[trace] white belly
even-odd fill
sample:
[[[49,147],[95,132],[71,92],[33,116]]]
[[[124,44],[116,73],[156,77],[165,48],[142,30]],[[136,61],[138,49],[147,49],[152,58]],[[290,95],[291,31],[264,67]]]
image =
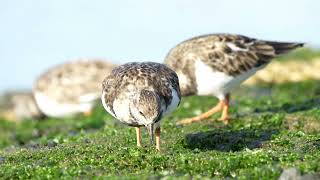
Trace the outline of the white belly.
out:
[[[195,74],[197,85],[197,91],[198,95],[213,95],[219,98],[220,99],[224,99],[224,96],[232,90],[233,88],[238,86],[245,80],[249,77],[253,75],[258,70],[262,68],[263,67],[255,68],[254,68],[243,74],[233,77],[221,72],[213,71],[211,67],[205,64],[200,60],[195,61]]]
[[[114,114],[111,110],[106,104],[104,99],[105,95],[105,92],[103,92],[101,98],[102,103],[106,111],[110,114],[115,118],[123,122],[128,123],[132,121],[131,118],[129,108],[129,98],[124,99],[120,100],[115,99],[113,103],[113,106]]]
[[[164,116],[169,114],[175,110],[178,106],[180,101],[180,99],[176,90],[175,90],[171,87],[170,87],[172,94],[172,99],[170,105],[167,107],[168,108],[163,110],[163,114]]]
[[[90,111],[93,107],[94,103],[92,102],[88,102],[75,104],[65,103],[60,103],[54,100],[40,92],[36,92],[34,95],[38,106],[41,111],[46,115],[50,117],[55,117],[59,118],[67,116],[75,115],[76,114]]]

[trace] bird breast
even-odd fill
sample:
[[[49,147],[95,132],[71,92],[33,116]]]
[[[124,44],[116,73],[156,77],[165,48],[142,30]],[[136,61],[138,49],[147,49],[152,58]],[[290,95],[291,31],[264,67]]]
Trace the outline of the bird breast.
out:
[[[120,121],[127,124],[135,124],[138,122],[133,122],[133,119],[129,110],[129,103],[130,105],[129,95],[123,94],[123,93],[119,95],[114,99],[113,106],[113,111],[112,111],[106,103],[105,98],[104,100],[105,94],[104,90],[101,97],[103,105],[107,112]],[[112,112],[114,111],[114,113]]]

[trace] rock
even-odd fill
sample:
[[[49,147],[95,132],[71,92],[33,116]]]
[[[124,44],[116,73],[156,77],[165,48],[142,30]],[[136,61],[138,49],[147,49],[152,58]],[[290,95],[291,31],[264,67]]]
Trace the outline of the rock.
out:
[[[25,147],[31,150],[36,150],[40,148],[40,144],[36,142],[31,142],[27,144],[26,143]]]
[[[301,180],[301,175],[299,170],[295,168],[290,168],[288,169],[284,169],[282,173],[279,178],[279,180]]]
[[[301,175],[300,171],[296,168],[291,168],[287,169],[284,169],[282,173],[279,178],[279,180],[319,180],[320,178],[320,174],[318,173],[311,173],[303,175]]]
[[[58,145],[58,144],[55,140],[51,140],[47,142],[49,143],[46,145],[50,148],[52,148]]]
[[[319,180],[320,178],[320,174],[305,174],[307,175],[303,175],[301,179],[306,180]]]
[[[299,180],[301,179],[301,175],[299,170],[295,168],[291,168],[287,169],[284,169],[282,173],[279,178],[279,180]]]
[[[91,140],[87,138],[86,138],[82,141],[85,141],[83,142],[87,144],[92,142],[91,141]]]

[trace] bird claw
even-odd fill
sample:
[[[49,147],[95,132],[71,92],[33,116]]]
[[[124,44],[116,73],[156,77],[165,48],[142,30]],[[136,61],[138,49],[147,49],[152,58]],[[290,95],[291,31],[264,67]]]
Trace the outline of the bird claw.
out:
[[[230,120],[230,118],[229,117],[225,117],[223,118],[219,118],[218,121],[224,121],[222,122],[226,125],[229,124]]]
[[[190,118],[185,118],[187,119],[184,119],[180,121],[177,122],[176,125],[186,125],[191,123],[194,122],[194,119]]]
[[[184,119],[180,121],[179,120],[176,124],[177,126],[181,126],[193,123],[194,122],[201,120],[202,119],[189,118],[185,118],[187,119]],[[230,119],[229,117],[222,117],[217,120],[219,121],[223,121],[224,124],[228,124]]]

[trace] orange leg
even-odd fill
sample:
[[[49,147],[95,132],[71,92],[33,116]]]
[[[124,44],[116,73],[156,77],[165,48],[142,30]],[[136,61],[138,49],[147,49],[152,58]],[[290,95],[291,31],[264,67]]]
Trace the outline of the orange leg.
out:
[[[219,120],[223,121],[225,125],[226,124],[230,123],[229,122],[229,118],[228,113],[229,108],[230,94],[227,94],[225,97],[224,101],[223,99],[223,103],[222,107],[223,106],[221,118]]]
[[[156,148],[159,152],[160,150],[160,127],[159,127],[155,130],[156,140]]]
[[[224,100],[220,100],[218,104],[214,107],[208,111],[198,116],[193,117],[191,118],[187,118],[178,122],[177,121],[177,125],[184,125],[199,121],[206,119],[215,113],[222,111],[222,114],[220,120],[221,120],[226,124],[228,124],[229,120],[228,113],[230,97],[230,95],[229,93],[225,95],[225,99]]]
[[[136,131],[137,142],[137,146],[140,147],[141,147],[141,140],[140,131],[140,127],[135,127]]]
[[[177,121],[177,125],[184,125],[199,121],[204,120],[202,119],[206,119],[215,113],[216,113],[222,110],[223,106],[223,102],[221,99],[218,104],[214,107],[208,111],[202,114],[191,118],[187,118],[178,122]]]

